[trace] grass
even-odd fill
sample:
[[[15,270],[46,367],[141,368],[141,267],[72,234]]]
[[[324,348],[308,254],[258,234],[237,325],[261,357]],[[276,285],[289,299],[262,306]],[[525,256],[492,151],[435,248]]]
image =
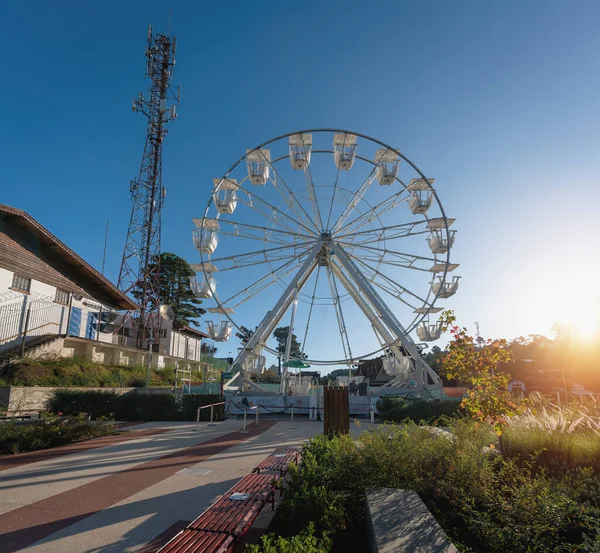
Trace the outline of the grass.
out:
[[[68,417],[63,419],[56,416],[46,415],[42,420],[23,423],[9,422],[0,423],[0,455],[14,454],[59,446],[117,433],[113,422],[107,421],[89,422],[84,415]]]
[[[145,366],[124,366],[95,363],[84,357],[35,359],[26,357],[12,359],[7,366],[3,368],[0,377],[0,386],[37,386],[60,387],[138,387],[145,386],[147,370]],[[175,381],[175,371],[171,368],[158,369],[153,368],[151,372],[151,386],[156,387],[173,386]],[[195,373],[193,379],[202,380],[200,373]]]
[[[552,405],[543,407],[535,412],[530,411],[523,415],[512,417],[503,438],[504,451],[507,456],[524,458],[535,457],[535,462],[549,470],[559,472],[565,468],[589,467],[600,473],[600,418],[593,409],[580,405],[562,408]]]

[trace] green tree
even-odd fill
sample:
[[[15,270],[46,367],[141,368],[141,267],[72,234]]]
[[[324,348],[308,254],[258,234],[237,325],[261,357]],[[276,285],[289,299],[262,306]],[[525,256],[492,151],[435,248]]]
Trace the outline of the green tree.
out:
[[[202,301],[193,294],[190,283],[190,277],[196,276],[186,260],[172,253],[166,252],[160,254],[159,265],[159,292],[160,302],[171,306],[175,313],[175,320],[186,325],[200,326],[194,319],[206,313],[206,310],[200,307]],[[149,268],[153,269],[157,266],[155,259]]]
[[[332,379],[337,377],[340,376],[345,376],[343,377],[349,376],[349,369],[347,368],[344,368],[340,369],[336,369],[330,372],[327,376]],[[357,371],[356,369],[350,369],[350,376],[355,376]]]
[[[424,357],[425,360],[428,364],[436,373],[440,374],[441,361],[445,353],[439,346],[435,345],[432,348]]]
[[[290,328],[288,325],[284,327],[279,327],[273,332],[273,336],[277,339],[278,343],[277,350],[282,358],[285,354],[288,336]],[[307,355],[302,352],[301,343],[298,342],[297,337],[294,333],[292,333],[289,357],[292,359],[306,359]]]
[[[440,319],[444,330],[450,330],[452,339],[448,346],[446,355],[441,359],[442,374],[447,378],[461,381],[471,386],[461,404],[462,408],[474,419],[492,424],[496,433],[500,437],[508,424],[508,418],[520,411],[520,407],[514,403],[508,389],[510,375],[498,370],[498,364],[512,361],[512,354],[508,347],[506,340],[487,340],[484,347],[479,347],[474,338],[468,334],[467,329],[458,327],[455,323],[456,319],[452,311],[444,311]]]
[[[279,354],[278,357],[278,366],[279,374],[281,374],[282,359],[283,359],[285,355],[289,330],[289,325],[284,327],[279,327],[273,332],[273,336],[277,339],[278,343],[277,350]],[[301,343],[298,342],[297,337],[293,332],[292,334],[290,348],[290,353],[289,355],[290,359],[306,359],[307,355],[302,352]]]

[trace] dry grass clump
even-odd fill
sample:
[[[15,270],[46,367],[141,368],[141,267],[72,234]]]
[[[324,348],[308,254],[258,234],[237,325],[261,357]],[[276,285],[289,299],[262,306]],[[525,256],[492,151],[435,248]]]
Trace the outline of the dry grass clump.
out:
[[[538,410],[533,409],[522,415],[513,416],[503,438],[505,454],[511,456],[528,457],[534,455],[540,464],[550,469],[554,468],[559,469],[566,465],[572,467],[591,467],[600,473],[600,418],[597,414],[596,409],[583,405],[564,407],[550,404]]]

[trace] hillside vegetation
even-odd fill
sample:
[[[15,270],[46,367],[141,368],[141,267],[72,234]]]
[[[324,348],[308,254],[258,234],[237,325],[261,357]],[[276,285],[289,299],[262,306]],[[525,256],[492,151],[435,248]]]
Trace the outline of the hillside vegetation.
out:
[[[96,363],[84,357],[37,359],[24,357],[11,360],[8,365],[0,369],[0,386],[95,387],[138,387],[145,386],[147,370],[146,366],[124,366]],[[175,370],[171,368],[157,369],[152,368],[150,386],[155,387],[164,387],[173,386],[175,382]],[[197,372],[192,375],[193,381],[203,381],[203,372]]]

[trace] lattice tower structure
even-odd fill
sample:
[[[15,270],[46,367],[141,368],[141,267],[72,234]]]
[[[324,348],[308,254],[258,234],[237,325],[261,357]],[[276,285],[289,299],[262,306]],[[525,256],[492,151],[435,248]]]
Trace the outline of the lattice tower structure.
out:
[[[158,344],[161,317],[157,314],[160,305],[159,284],[161,241],[161,215],[166,192],[162,182],[162,146],[167,133],[166,124],[176,119],[180,96],[180,88],[173,86],[172,79],[176,50],[176,38],[161,34],[154,34],[149,25],[145,75],[151,80],[147,95],[142,93],[132,101],[132,111],[143,113],[148,119],[147,133],[140,171],[137,179],[130,182],[130,190],[133,204],[117,287],[135,299],[139,306],[138,310],[129,314],[134,321],[135,347],[144,348],[146,339]]]

